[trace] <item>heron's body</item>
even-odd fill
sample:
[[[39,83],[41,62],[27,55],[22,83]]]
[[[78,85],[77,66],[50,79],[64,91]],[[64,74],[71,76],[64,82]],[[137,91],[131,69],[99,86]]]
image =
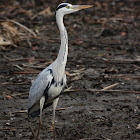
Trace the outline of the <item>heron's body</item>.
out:
[[[68,39],[67,32],[65,28],[63,23],[63,19],[64,15],[72,13],[80,10],[83,9],[93,7],[89,5],[73,5],[66,3],[62,3],[57,7],[56,16],[56,20],[60,33],[61,43],[59,52],[56,60],[50,65],[46,68],[40,73],[32,84],[31,88],[30,88],[28,104],[28,114],[29,118],[32,118],[37,116],[40,115],[40,123],[42,123],[42,118],[41,120],[42,114],[42,110],[49,106],[53,103],[53,123],[54,125],[55,115],[55,110],[58,102],[59,96],[66,84],[66,79],[65,68],[67,60],[68,50]]]
[[[55,76],[55,70],[53,69],[53,65],[57,62],[55,62],[41,72],[37,77],[33,83],[30,89],[29,99],[28,110],[28,116],[31,117],[35,117],[39,115],[40,113],[40,100],[43,95],[45,97],[45,101],[43,109],[44,109],[48,106],[52,104],[54,99],[59,96],[62,90],[66,84],[66,76],[64,72],[62,74],[61,72],[63,71],[58,71],[56,72],[60,73],[59,78],[56,74]],[[41,94],[36,94],[39,93]],[[61,78],[60,76],[61,74]]]

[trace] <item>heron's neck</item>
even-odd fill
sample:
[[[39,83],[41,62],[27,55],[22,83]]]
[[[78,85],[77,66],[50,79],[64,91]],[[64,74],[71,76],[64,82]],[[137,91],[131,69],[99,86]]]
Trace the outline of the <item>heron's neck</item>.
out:
[[[56,60],[57,60],[60,65],[62,64],[65,68],[65,66],[67,61],[68,49],[68,39],[67,32],[64,26],[63,19],[63,15],[59,14],[61,13],[56,13],[56,20],[58,27],[60,31],[60,35],[61,41],[60,49]]]

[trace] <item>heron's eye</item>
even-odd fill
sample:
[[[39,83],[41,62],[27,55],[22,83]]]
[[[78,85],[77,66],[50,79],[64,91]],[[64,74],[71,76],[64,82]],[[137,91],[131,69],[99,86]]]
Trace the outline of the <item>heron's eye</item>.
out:
[[[71,6],[66,6],[67,9],[71,8],[69,7]]]

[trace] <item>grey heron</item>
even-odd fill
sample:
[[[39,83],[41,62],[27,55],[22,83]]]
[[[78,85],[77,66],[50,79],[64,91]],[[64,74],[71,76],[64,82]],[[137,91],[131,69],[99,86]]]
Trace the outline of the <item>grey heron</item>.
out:
[[[56,10],[56,20],[60,33],[61,43],[59,52],[57,57],[56,60],[42,71],[39,74],[32,84],[32,86],[30,87],[28,103],[28,116],[29,118],[33,118],[39,116],[40,114],[40,123],[42,126],[42,113],[43,109],[44,109],[52,104],[53,104],[53,114],[52,121],[53,129],[54,131],[55,116],[55,112],[56,108],[59,98],[59,96],[66,84],[66,79],[65,68],[67,60],[68,50],[68,39],[67,32],[64,25],[63,20],[64,15],[72,13],[80,10],[83,9],[92,7],[92,5],[72,5],[68,3],[63,3],[59,5],[58,6]]]

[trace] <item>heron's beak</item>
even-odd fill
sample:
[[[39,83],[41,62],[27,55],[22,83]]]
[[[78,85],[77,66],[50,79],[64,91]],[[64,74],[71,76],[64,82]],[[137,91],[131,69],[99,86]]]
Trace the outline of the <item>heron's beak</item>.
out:
[[[93,7],[93,5],[73,5],[72,9],[77,10],[85,9]]]

